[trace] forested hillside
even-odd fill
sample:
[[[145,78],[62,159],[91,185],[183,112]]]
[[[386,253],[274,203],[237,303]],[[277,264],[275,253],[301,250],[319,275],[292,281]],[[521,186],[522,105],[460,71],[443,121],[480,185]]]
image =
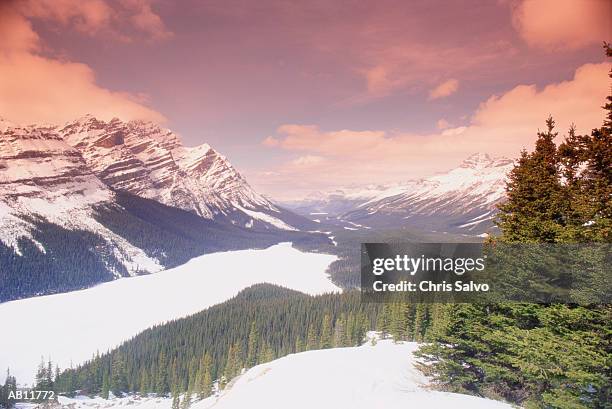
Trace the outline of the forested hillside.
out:
[[[170,268],[186,262],[191,258],[211,252],[252,248],[263,248],[282,241],[307,244],[328,241],[324,235],[290,231],[247,229],[202,218],[192,213],[123,192],[116,192],[116,203],[98,206],[95,210],[94,219],[118,236],[140,249],[150,258],[158,260],[163,267]],[[0,302],[37,295],[69,291],[83,288],[102,282],[128,275],[120,251],[115,249],[100,235],[90,231],[65,228],[41,218],[29,220],[34,227],[32,237],[36,242],[23,238],[19,243],[20,252],[0,242]]]
[[[509,400],[530,408],[609,408],[612,393],[610,371],[612,364],[610,336],[612,332],[612,305],[581,306],[562,304],[551,305],[506,303],[491,305],[449,305],[442,310],[430,335],[431,343],[421,349],[421,355],[431,363],[426,370],[433,374],[442,388]],[[523,151],[517,164],[511,173],[507,188],[508,201],[500,207],[499,224],[502,234],[491,242],[528,243],[577,243],[612,242],[612,96],[607,96],[605,124],[588,135],[576,135],[572,128],[565,139],[557,146],[554,141],[557,136],[552,117],[546,121],[547,130],[539,133],[533,152]],[[610,48],[606,45],[607,56],[612,56]]]
[[[219,378],[230,379],[244,367],[249,367],[296,351],[359,344],[366,331],[376,324],[381,305],[360,304],[359,293],[333,294],[314,297],[279,287],[263,284],[246,289],[233,299],[192,316],[150,329],[140,334],[111,352],[98,357],[78,368],[64,371],[55,382],[55,389],[68,394],[78,389],[86,393],[106,393],[105,387],[118,392],[152,392],[166,394],[177,388],[181,392],[190,390],[204,396],[211,392],[212,381]]]
[[[116,395],[129,392],[168,394],[185,392],[203,397],[211,393],[214,380],[220,380],[221,387],[241,370],[288,354],[307,350],[360,345],[368,329],[376,328],[396,339],[424,340],[440,306],[426,305],[390,305],[361,303],[359,293],[355,291],[339,294],[331,294],[313,297],[279,287],[263,284],[247,289],[231,300],[192,316],[149,329],[110,352],[97,357],[77,368],[57,372],[52,363],[41,362],[36,380],[38,389],[50,388],[65,394],[81,393],[107,395],[110,390]]]

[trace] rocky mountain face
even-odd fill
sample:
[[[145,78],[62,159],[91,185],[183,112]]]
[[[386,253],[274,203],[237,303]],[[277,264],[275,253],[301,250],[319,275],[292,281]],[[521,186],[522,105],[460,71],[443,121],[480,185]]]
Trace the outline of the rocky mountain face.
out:
[[[89,116],[68,124],[57,131],[65,141],[80,152],[91,170],[105,183],[114,189],[124,191],[189,211],[208,219],[229,221],[235,224],[250,225],[255,224],[289,230],[297,230],[288,220],[293,216],[284,212],[267,199],[253,190],[244,178],[225,157],[206,144],[191,148],[183,146],[178,136],[171,131],[150,122],[135,121],[123,122],[117,119],[105,122]]]
[[[87,117],[61,127],[19,126],[0,120],[0,301],[46,293],[82,288],[96,283],[126,276],[156,272],[164,268],[177,265],[206,252],[267,246],[280,241],[298,241],[306,238],[297,230],[315,223],[277,207],[268,200],[254,191],[226,159],[207,145],[190,148],[183,147],[175,134],[154,124],[145,122],[100,121],[92,117]]]
[[[113,201],[112,191],[90,171],[79,152],[70,146],[51,128],[19,127],[5,127],[0,136],[0,225],[2,229],[0,240],[12,247],[19,253],[19,240],[25,237],[32,239],[30,232],[36,219],[43,219],[69,227],[75,227],[81,224],[82,218],[87,218],[86,213],[95,205]]]
[[[373,186],[362,188],[354,188],[333,192],[310,202],[286,203],[287,206],[303,213],[328,213],[326,218],[335,218],[352,224],[355,228],[364,227],[392,228],[400,226],[407,226],[430,231],[481,235],[492,230],[497,204],[505,198],[505,184],[506,176],[513,166],[513,161],[506,158],[492,158],[486,154],[475,154],[464,160],[460,166],[445,173],[422,179],[389,186]],[[343,210],[335,213],[334,208]]]

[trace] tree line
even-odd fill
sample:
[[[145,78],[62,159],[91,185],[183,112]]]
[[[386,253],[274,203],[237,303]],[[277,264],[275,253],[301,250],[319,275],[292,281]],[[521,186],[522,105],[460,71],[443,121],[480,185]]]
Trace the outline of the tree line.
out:
[[[145,395],[170,396],[185,408],[195,399],[202,399],[225,387],[228,382],[245,369],[289,354],[310,350],[361,345],[368,330],[375,329],[397,340],[425,340],[436,315],[436,306],[423,304],[408,305],[375,304],[361,303],[358,291],[312,296],[264,283],[246,289],[233,299],[191,316],[149,329],[107,353],[95,356],[83,365],[61,371],[54,369],[52,363],[41,362],[37,372],[35,389],[53,390],[60,394],[71,396],[77,394],[99,395],[105,398],[131,393]],[[181,402],[178,395],[184,396]]]

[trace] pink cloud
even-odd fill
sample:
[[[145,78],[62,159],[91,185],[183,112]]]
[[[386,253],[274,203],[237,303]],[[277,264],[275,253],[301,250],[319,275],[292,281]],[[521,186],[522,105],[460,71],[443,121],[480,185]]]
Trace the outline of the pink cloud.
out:
[[[447,128],[448,123],[441,123],[441,132],[424,135],[378,130],[353,130],[323,131],[313,125],[284,125],[278,128],[277,135],[268,137],[264,143],[270,147],[325,158],[307,169],[292,160],[275,169],[276,174],[261,182],[280,197],[287,196],[287,189],[292,194],[303,193],[316,189],[323,189],[358,183],[374,183],[395,182],[424,176],[450,168],[472,153],[483,152],[516,158],[522,148],[532,148],[538,129],[542,129],[547,116],[552,114],[557,122],[557,130],[563,135],[572,123],[576,124],[578,131],[584,133],[602,123],[604,114],[600,108],[607,94],[608,64],[585,64],[576,70],[574,77],[570,80],[552,84],[540,89],[532,85],[520,85],[499,96],[493,96],[482,103],[472,116],[468,126]]]
[[[157,40],[170,37],[172,33],[167,29],[159,16],[152,9],[150,0],[90,0],[86,1],[76,0],[22,0],[15,3],[20,13],[27,17],[59,24],[65,27],[70,27],[80,32],[90,35],[96,35],[103,32],[110,33],[117,38],[130,42],[136,31],[150,39]]]
[[[441,83],[434,88],[430,90],[429,95],[429,99],[433,100],[447,97],[455,93],[458,89],[459,85],[459,81],[455,79],[450,79]]]
[[[525,41],[531,46],[552,50],[565,48],[574,49],[595,43],[600,43],[605,40],[610,40],[610,26],[612,19],[612,6],[608,0],[522,0],[512,8],[512,17],[514,26]]]
[[[503,43],[496,42],[481,44],[476,47],[468,45],[443,47],[439,44],[425,45],[409,38],[386,38],[377,40],[372,47],[355,42],[361,46],[354,49],[353,62],[357,67],[354,71],[366,81],[366,94],[354,99],[358,102],[366,101],[370,99],[383,97],[399,91],[420,91],[431,87],[428,98],[433,99],[445,97],[457,91],[459,83],[458,79],[452,78],[442,81],[442,79],[461,74],[465,75],[475,68],[498,60],[517,51]],[[370,39],[366,36],[363,40],[366,44]]]
[[[39,37],[32,28],[31,24],[20,15],[8,4],[0,4],[0,52],[4,53],[21,52],[30,52],[38,49],[40,41]]]
[[[143,32],[148,33],[156,40],[170,38],[173,34],[166,27],[160,16],[153,11],[151,5],[151,0],[121,0],[120,2],[129,13],[129,20],[139,29]]]
[[[72,26],[78,30],[85,33],[92,34],[104,27],[108,26],[113,16],[113,10],[105,1],[101,0],[82,1],[76,0],[28,0],[18,2],[19,9],[21,13],[29,17],[38,19],[49,20],[59,23],[64,26]]]
[[[336,152],[344,154],[357,154],[373,147],[383,142],[386,136],[385,131],[361,131],[343,130],[327,132],[322,132],[317,126],[311,125],[286,124],[281,126],[277,129],[278,137],[270,136],[263,141],[268,146],[277,146],[287,150],[296,151],[306,151],[327,154],[332,154]]]
[[[157,121],[165,121],[164,115],[142,104],[141,96],[108,90],[96,84],[94,72],[86,65],[78,63],[45,57],[37,53],[41,46],[41,40],[33,30],[29,21],[10,6],[4,5],[0,11],[0,116],[16,123],[28,124],[36,122],[59,124],[85,114],[90,113],[104,119],[110,119],[117,116],[126,119],[149,119]]]

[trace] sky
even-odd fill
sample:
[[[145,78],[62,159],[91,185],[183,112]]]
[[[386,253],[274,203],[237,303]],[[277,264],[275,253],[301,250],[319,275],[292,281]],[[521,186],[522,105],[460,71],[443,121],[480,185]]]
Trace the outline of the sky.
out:
[[[0,0],[0,117],[16,123],[63,123],[89,113],[101,118],[144,119],[156,121],[180,134],[186,146],[208,143],[225,155],[256,189],[276,199],[289,200],[345,186],[400,182],[451,169],[472,153],[483,152],[496,156],[517,157],[522,148],[530,148],[549,114],[556,119],[561,138],[573,122],[582,134],[603,123],[603,101],[611,89],[601,42],[612,40],[612,2],[605,0],[467,0],[463,1],[397,0],[358,1],[204,0]]]

